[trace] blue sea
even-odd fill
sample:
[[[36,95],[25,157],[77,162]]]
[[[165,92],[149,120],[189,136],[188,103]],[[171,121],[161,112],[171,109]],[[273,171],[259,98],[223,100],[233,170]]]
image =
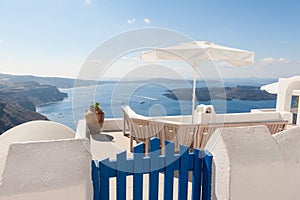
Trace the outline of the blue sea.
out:
[[[161,84],[155,83],[142,84],[140,83],[107,83],[95,86],[81,87],[76,88],[60,89],[63,92],[67,93],[69,95],[63,101],[44,105],[36,108],[38,112],[44,115],[49,119],[63,124],[75,130],[76,128],[77,121],[84,118],[84,114],[92,102],[100,102],[101,107],[105,113],[105,118],[111,118],[122,117],[121,104],[129,105],[137,113],[145,116],[186,115],[191,114],[191,109],[192,105],[191,101],[183,101],[170,99],[163,95],[168,89],[180,88],[185,87],[180,83]],[[229,113],[248,112],[252,109],[265,108],[275,108],[276,104],[276,100],[249,101],[243,100],[233,100],[229,101],[221,100],[213,100],[211,101],[200,101],[196,104],[204,104],[208,105],[213,104],[217,113]],[[197,87],[202,86],[204,85],[197,85]]]

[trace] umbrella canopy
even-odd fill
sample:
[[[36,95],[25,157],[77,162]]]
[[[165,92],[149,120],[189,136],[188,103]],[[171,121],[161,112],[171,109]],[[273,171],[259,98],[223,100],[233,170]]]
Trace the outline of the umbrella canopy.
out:
[[[261,86],[260,89],[260,90],[264,90],[271,94],[277,94],[278,92],[278,82],[274,82],[276,83],[273,83]]]
[[[276,82],[261,86],[260,89],[263,90],[267,91],[269,93],[274,94],[278,94],[280,91],[279,86],[279,82],[282,82],[284,85],[284,90],[287,90],[287,87],[292,84],[294,85],[293,89],[292,91],[292,95],[296,95],[298,96],[300,92],[300,86],[297,86],[300,84],[295,85],[294,84],[298,82],[300,82],[300,76],[292,76],[294,77],[284,78],[280,78],[278,82]],[[283,90],[282,88],[281,90]]]
[[[239,49],[232,48],[218,45],[205,41],[194,41],[192,42],[184,43],[174,46],[164,48],[160,48],[147,52],[143,53],[141,57],[145,62],[153,63],[160,59],[163,60],[185,60],[191,64],[195,67],[199,66],[203,62],[207,60],[223,60],[235,66],[240,66],[249,65],[253,63],[254,57],[254,52],[251,52]]]
[[[254,57],[254,52],[251,52],[239,49],[232,48],[218,45],[205,41],[194,41],[192,42],[182,43],[178,45],[164,48],[158,48],[148,52],[143,53],[141,56],[142,60],[146,62],[153,63],[159,60],[176,60],[174,61],[184,60],[191,64],[195,68],[194,75],[193,89],[192,112],[192,121],[194,117],[195,98],[196,80],[196,71],[198,66],[203,62],[209,60],[222,60],[227,62],[234,66],[238,66],[249,65],[253,63]]]

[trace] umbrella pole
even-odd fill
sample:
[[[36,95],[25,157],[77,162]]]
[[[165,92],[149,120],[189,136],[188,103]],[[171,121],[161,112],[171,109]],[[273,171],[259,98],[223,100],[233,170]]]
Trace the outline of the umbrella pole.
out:
[[[196,69],[194,69],[194,73],[193,88],[192,103],[192,123],[194,123],[194,113],[195,111],[194,112],[195,104],[195,99],[196,85],[196,77],[197,73],[196,75]]]

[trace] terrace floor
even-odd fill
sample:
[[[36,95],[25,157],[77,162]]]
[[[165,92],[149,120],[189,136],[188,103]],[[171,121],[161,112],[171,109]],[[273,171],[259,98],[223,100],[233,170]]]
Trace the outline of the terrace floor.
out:
[[[127,155],[128,157],[132,157],[132,153],[130,151],[130,141],[129,137],[124,136],[122,131],[119,131],[115,132],[103,132],[100,134],[92,135],[90,136],[91,152],[94,160],[101,160],[106,158],[115,159],[116,159],[116,154],[121,152],[125,150],[127,150]]]

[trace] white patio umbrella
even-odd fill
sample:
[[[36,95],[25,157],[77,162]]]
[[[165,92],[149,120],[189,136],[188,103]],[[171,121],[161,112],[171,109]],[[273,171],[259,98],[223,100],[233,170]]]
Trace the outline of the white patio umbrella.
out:
[[[277,93],[281,91],[277,91],[280,90],[279,87],[279,82],[280,81],[276,82],[261,86],[260,89],[260,90],[264,90],[269,93],[272,94],[279,94]],[[279,80],[287,83],[298,82],[300,81],[300,76],[292,76],[294,77],[284,78],[280,78]],[[300,88],[297,88],[292,91],[292,95],[298,96],[298,95],[300,92]]]
[[[260,89],[260,90],[264,90],[271,94],[277,94],[278,92],[278,82],[274,82],[276,83],[273,83],[261,86]]]
[[[164,48],[158,48],[148,52],[143,53],[141,56],[142,60],[146,62],[153,63],[160,59],[163,60],[184,60],[190,63],[194,68],[193,94],[192,97],[192,122],[194,118],[195,99],[196,81],[196,75],[197,67],[203,62],[207,60],[222,60],[227,62],[235,66],[240,66],[249,65],[253,63],[254,57],[254,52],[244,51],[246,50],[236,49],[232,48],[218,45],[205,41],[194,41],[192,42],[182,43],[178,45]]]

